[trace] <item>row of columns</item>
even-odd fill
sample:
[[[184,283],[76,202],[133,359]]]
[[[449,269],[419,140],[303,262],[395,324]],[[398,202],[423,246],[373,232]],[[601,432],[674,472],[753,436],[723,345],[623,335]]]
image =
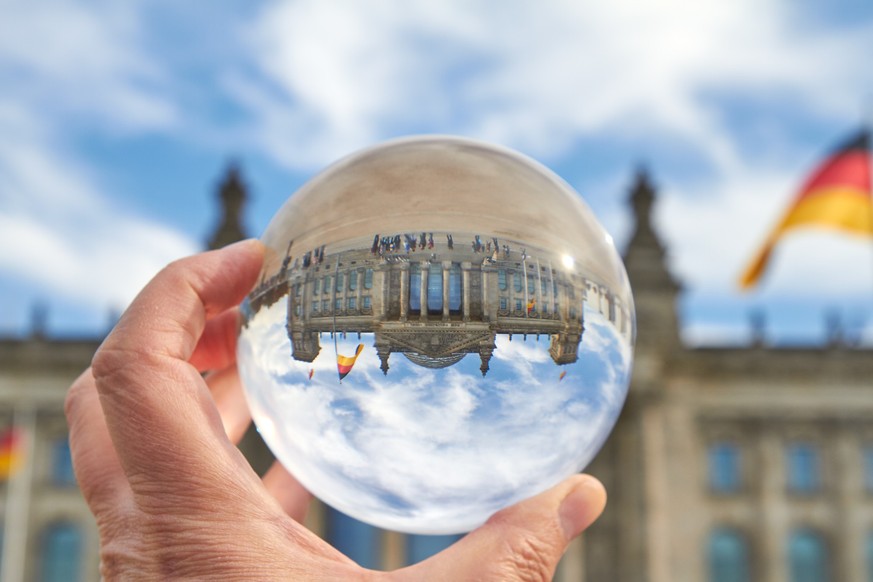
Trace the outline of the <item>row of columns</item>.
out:
[[[400,321],[407,321],[409,317],[410,291],[410,263],[405,263],[400,266]],[[420,270],[419,302],[420,308],[420,313],[419,317],[421,321],[429,321],[429,315],[427,306],[428,292],[428,286],[431,262],[422,262]],[[442,291],[442,320],[447,322],[450,318],[450,282],[452,261],[441,261]],[[470,320],[470,275],[471,265],[468,261],[461,264],[462,286],[462,298],[461,303],[464,321]]]

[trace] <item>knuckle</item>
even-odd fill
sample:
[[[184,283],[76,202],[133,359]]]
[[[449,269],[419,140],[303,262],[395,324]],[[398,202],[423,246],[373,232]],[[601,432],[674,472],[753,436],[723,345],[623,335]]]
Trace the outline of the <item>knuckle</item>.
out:
[[[534,537],[521,535],[514,538],[510,541],[508,550],[504,555],[503,569],[509,575],[509,579],[527,582],[545,582],[551,580],[555,565],[554,560],[555,551],[546,543]]]

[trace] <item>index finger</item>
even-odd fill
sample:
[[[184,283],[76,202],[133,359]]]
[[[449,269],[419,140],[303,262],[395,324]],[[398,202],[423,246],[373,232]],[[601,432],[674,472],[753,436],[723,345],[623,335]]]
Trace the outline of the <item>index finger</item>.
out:
[[[255,283],[263,258],[263,246],[255,241],[244,241],[221,250],[205,253],[177,261],[164,269],[148,284],[130,306],[93,358],[92,369],[109,430],[123,468],[134,485],[133,476],[144,476],[146,481],[167,481],[181,483],[207,475],[214,479],[217,471],[232,474],[238,473],[239,454],[225,436],[221,421],[206,385],[197,369],[188,362],[208,319],[239,303]]]

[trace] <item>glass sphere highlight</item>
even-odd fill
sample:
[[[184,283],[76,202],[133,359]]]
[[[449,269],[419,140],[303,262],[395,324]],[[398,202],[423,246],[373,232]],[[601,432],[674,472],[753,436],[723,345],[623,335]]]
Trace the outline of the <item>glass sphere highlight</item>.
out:
[[[345,514],[385,529],[421,534],[461,533],[475,528],[500,509],[553,486],[590,463],[616,421],[629,385],[635,327],[633,300],[626,273],[614,245],[579,195],[548,169],[513,150],[455,137],[419,137],[390,141],[349,156],[316,176],[283,204],[261,238],[269,250],[260,281],[244,302],[237,361],[254,422],[278,460],[314,495]]]

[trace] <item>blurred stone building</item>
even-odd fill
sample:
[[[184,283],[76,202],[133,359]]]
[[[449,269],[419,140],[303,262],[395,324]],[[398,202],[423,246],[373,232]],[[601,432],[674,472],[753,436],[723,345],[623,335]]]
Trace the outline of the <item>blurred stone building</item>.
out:
[[[605,482],[611,500],[603,517],[570,548],[556,576],[561,581],[739,582],[744,581],[873,581],[873,358],[870,350],[845,344],[836,329],[828,346],[788,348],[768,345],[760,322],[748,346],[689,348],[681,343],[676,308],[681,288],[667,268],[666,252],[650,221],[655,193],[645,174],[639,174],[632,189],[631,202],[636,225],[624,256],[636,298],[638,335],[635,368],[630,396],[613,434],[589,470]],[[2,580],[97,580],[97,537],[94,523],[74,484],[63,414],[63,399],[68,385],[89,362],[100,338],[46,338],[42,318],[36,316],[30,336],[0,338],[0,429],[14,425],[22,435],[22,466],[0,485],[0,513],[4,517]],[[451,536],[406,536],[377,530],[316,504],[307,524],[366,567],[392,569],[427,556],[456,539]],[[231,169],[220,189],[223,215],[209,246],[220,246],[244,236],[239,220],[247,194],[236,169]],[[263,472],[272,460],[254,430],[249,432],[241,445],[257,470]]]

